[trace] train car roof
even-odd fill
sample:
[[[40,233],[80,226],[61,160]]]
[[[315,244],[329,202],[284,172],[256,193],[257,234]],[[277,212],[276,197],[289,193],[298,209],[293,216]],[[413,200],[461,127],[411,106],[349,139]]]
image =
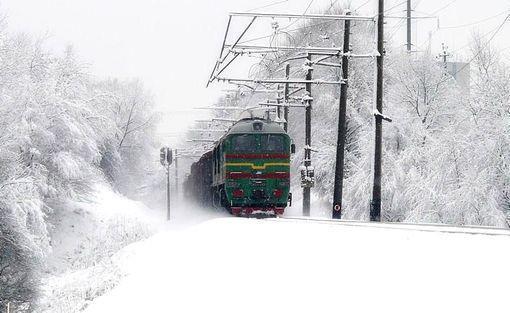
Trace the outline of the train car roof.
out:
[[[259,118],[247,118],[239,121],[230,128],[226,135],[237,134],[256,133],[279,134],[287,134],[284,130],[278,123],[271,121]]]

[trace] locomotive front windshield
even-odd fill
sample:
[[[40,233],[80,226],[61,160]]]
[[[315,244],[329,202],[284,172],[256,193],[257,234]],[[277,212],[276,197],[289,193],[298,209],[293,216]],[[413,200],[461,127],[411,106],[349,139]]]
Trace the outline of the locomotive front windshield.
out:
[[[232,138],[232,152],[262,152],[279,153],[283,153],[287,150],[285,138],[283,135],[271,134],[263,134],[259,135],[249,134],[242,135],[237,135]]]

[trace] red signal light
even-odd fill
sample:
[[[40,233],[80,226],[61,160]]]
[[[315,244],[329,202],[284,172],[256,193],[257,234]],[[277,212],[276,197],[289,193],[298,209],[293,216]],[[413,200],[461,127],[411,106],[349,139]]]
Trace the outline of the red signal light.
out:
[[[280,189],[275,189],[273,192],[273,196],[277,198],[279,198],[283,195],[283,191]]]
[[[244,196],[244,191],[241,189],[234,189],[233,192],[233,197],[238,198],[240,198]]]

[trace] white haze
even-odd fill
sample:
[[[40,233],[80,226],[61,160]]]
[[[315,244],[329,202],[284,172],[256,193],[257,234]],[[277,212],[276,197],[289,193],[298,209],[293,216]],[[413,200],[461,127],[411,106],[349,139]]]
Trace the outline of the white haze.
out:
[[[160,130],[166,142],[175,142],[174,133],[180,131],[194,119],[206,116],[206,112],[189,111],[193,107],[211,105],[226,86],[216,84],[206,90],[205,83],[216,59],[223,36],[229,11],[241,11],[255,9],[283,1],[257,0],[223,0],[219,1],[205,0],[181,1],[151,0],[3,0],[0,7],[1,12],[7,15],[11,29],[49,37],[46,44],[50,48],[60,52],[68,44],[74,45],[82,59],[93,64],[91,70],[100,77],[108,76],[132,78],[138,76],[153,93],[162,112]],[[453,2],[446,8],[437,13],[441,27],[468,24],[499,13],[508,8],[506,1],[488,0],[481,5],[478,1],[413,0],[413,7],[416,6],[415,16],[431,13]],[[433,32],[432,47],[438,54],[443,41],[454,51],[467,43],[471,31],[478,30],[482,33],[492,30],[503,20],[504,15],[470,27],[437,31],[437,20],[420,20],[413,24],[413,42],[420,47],[426,46],[429,32]],[[311,2],[310,11],[317,11],[335,2],[350,4],[353,9],[361,6],[360,13],[373,13],[376,1],[355,0],[349,1],[315,0],[289,0],[257,11],[272,10],[302,13]],[[403,46],[405,35],[400,20],[388,20],[387,37],[399,38]],[[388,12],[395,16],[402,16],[405,6],[401,5]],[[388,0],[385,7],[389,9],[402,2],[401,0]],[[461,59],[466,55],[465,49],[453,53],[454,57]],[[504,29],[497,38],[502,39],[509,37],[509,31]],[[266,27],[261,30],[264,35],[270,32],[269,22],[265,21]],[[504,40],[495,40],[505,46]]]

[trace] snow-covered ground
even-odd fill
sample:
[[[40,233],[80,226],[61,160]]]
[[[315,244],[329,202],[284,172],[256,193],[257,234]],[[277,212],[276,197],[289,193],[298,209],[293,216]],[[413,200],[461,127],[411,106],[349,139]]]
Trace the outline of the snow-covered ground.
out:
[[[507,262],[510,258],[510,231],[481,228],[462,228],[438,226],[418,226],[406,224],[375,224],[359,222],[334,222],[320,219],[322,211],[314,207],[316,220],[284,219],[252,219],[231,217],[224,212],[185,204],[172,204],[172,220],[167,222],[165,209],[150,209],[138,202],[127,199],[103,186],[98,186],[95,201],[88,203],[70,203],[59,212],[52,235],[53,252],[49,259],[48,272],[44,281],[44,294],[40,311],[45,312],[262,312],[396,312],[507,312],[506,282],[510,279]],[[299,208],[292,208],[286,214],[299,216]]]
[[[118,283],[124,273],[112,260],[112,256],[125,246],[151,236],[166,227],[161,212],[148,209],[142,203],[130,200],[115,192],[105,185],[96,185],[93,199],[88,202],[69,201],[54,208],[51,223],[51,239],[52,251],[47,260],[46,272],[43,278],[41,301],[37,310],[43,312],[76,312],[84,308],[91,300],[107,291]]]
[[[128,272],[118,262],[117,252],[127,246],[166,230],[177,232],[212,218],[226,216],[226,212],[197,208],[172,205],[172,221],[166,222],[166,209],[150,209],[140,202],[131,200],[113,191],[109,187],[100,184],[95,187],[94,198],[87,202],[68,201],[54,208],[51,223],[51,239],[52,251],[47,260],[46,272],[43,276],[41,299],[36,312],[60,313],[81,312],[95,299],[115,287]]]
[[[510,236],[506,230],[483,234],[484,230],[474,230],[482,234],[456,233],[456,228],[447,228],[448,232],[432,232],[433,227],[362,227],[318,221],[271,219],[264,220],[210,216],[194,226],[174,228],[180,224],[178,215],[165,230],[145,240],[129,245],[114,256],[111,261],[125,274],[116,287],[92,301],[85,313],[118,312],[391,312],[508,312],[508,292],[505,286],[510,279],[508,264],[510,257]],[[192,212],[191,208],[181,207],[182,212]]]

